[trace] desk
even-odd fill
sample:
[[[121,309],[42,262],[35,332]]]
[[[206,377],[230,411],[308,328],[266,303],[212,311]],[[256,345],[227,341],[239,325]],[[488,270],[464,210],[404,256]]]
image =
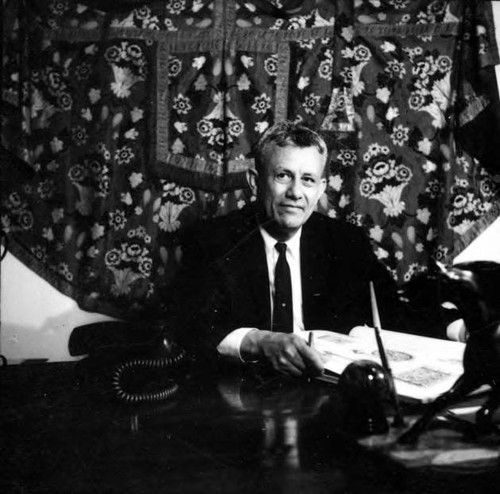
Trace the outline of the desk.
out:
[[[342,431],[335,417],[336,389],[330,384],[278,378],[267,380],[254,375],[206,373],[198,375],[187,372],[180,380],[180,390],[171,400],[160,405],[127,406],[115,404],[104,395],[90,391],[77,363],[8,366],[0,371],[1,407],[0,492],[7,494],[16,493],[183,493],[365,493],[498,492],[500,476],[495,467],[479,472],[407,467],[383,452],[360,445],[358,441]]]

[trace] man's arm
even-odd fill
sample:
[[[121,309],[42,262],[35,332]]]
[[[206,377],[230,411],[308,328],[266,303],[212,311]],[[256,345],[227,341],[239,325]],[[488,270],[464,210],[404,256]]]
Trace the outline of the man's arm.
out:
[[[320,355],[315,349],[310,347],[304,339],[297,335],[255,329],[248,332],[242,341],[240,350],[243,360],[258,360],[267,362],[276,370],[282,373],[298,376],[307,375],[311,376],[320,375],[323,371],[323,363]]]

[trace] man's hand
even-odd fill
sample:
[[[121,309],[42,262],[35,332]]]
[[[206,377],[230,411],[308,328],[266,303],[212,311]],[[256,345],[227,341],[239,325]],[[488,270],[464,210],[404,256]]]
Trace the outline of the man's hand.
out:
[[[305,340],[294,334],[265,331],[256,329],[247,333],[242,342],[240,349],[241,355],[244,360],[264,360],[271,364],[273,368],[280,372],[291,375],[298,376],[311,376],[320,375],[323,371],[323,363],[320,354],[313,348],[309,347]]]

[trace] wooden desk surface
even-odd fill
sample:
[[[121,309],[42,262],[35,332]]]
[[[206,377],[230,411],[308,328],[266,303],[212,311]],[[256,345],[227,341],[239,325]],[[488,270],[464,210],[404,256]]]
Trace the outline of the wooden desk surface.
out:
[[[259,376],[237,374],[195,376],[187,374],[181,379],[179,392],[165,404],[130,407],[109,402],[106,394],[92,392],[76,364],[14,365],[0,370],[1,399],[0,428],[0,492],[5,493],[225,493],[366,493],[497,492],[500,479],[499,470],[494,466],[487,469],[414,468],[375,448],[360,446],[359,441],[342,431],[335,405],[337,400],[335,387],[324,383],[282,379],[261,380]]]

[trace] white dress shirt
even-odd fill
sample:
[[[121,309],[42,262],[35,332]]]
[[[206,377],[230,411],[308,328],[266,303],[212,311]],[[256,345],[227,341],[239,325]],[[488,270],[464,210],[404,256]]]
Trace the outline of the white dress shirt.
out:
[[[285,242],[287,246],[286,255],[290,269],[292,289],[293,315],[293,333],[298,334],[304,331],[303,317],[302,312],[302,291],[300,261],[300,243],[301,229],[291,238]],[[264,242],[267,262],[269,281],[269,294],[271,305],[271,317],[273,311],[274,289],[274,271],[279,254],[275,246],[277,242],[264,228],[259,227],[260,232]],[[239,359],[241,360],[240,347],[242,341],[246,334],[256,328],[248,327],[243,327],[232,331],[221,341],[217,348],[218,352],[222,355]]]

